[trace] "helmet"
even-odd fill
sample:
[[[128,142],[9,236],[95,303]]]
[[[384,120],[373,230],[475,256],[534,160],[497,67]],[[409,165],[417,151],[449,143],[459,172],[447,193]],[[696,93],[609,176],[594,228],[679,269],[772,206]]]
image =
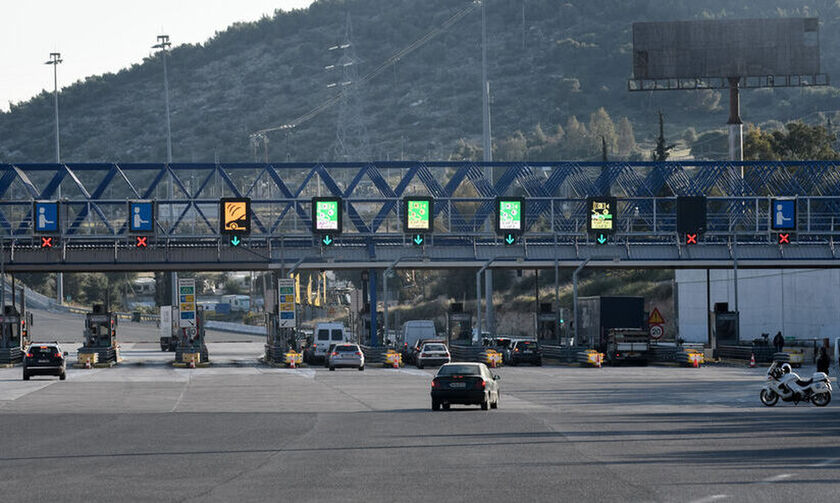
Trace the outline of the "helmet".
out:
[[[781,368],[782,368],[783,373],[788,374],[792,372],[792,368],[790,364],[788,363],[784,363]]]

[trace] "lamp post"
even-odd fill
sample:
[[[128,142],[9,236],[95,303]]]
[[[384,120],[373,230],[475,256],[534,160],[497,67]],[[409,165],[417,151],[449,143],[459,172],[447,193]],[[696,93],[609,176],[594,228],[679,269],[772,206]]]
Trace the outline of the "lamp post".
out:
[[[167,134],[167,170],[172,162],[171,124],[168,82],[167,63],[167,59],[168,49],[171,45],[168,35],[163,34],[157,36],[157,43],[151,47],[154,49],[160,49],[162,54],[164,85],[165,111]],[[169,231],[171,232],[174,219],[174,209],[172,201],[174,196],[172,175],[170,170],[168,175],[169,223]],[[171,289],[171,301],[173,305],[177,303],[178,299],[178,279],[177,272],[170,273]]]
[[[59,115],[58,100],[57,73],[58,64],[63,62],[60,53],[55,52],[50,54],[50,59],[44,63],[53,66],[54,72],[54,95],[55,129],[55,163],[60,163]],[[59,304],[63,304],[63,274],[59,272],[56,277],[56,297]],[[59,183],[57,190],[57,198],[61,200],[61,187]]]

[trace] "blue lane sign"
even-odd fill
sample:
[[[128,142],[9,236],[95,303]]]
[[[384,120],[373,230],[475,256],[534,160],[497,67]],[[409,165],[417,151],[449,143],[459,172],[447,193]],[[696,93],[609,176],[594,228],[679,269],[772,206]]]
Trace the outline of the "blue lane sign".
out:
[[[33,207],[34,229],[35,233],[59,233],[59,205],[58,201],[35,201]]]
[[[129,201],[129,228],[131,233],[150,233],[154,232],[154,206],[153,201]]]
[[[791,198],[785,199],[771,199],[771,205],[770,209],[771,227],[772,230],[796,230],[796,200]]]

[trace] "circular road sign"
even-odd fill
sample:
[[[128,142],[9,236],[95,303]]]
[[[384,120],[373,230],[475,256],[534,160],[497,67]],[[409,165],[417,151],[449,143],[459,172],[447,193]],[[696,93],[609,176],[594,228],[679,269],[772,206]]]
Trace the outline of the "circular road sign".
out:
[[[664,328],[660,325],[652,325],[649,329],[650,338],[658,340],[664,335]]]

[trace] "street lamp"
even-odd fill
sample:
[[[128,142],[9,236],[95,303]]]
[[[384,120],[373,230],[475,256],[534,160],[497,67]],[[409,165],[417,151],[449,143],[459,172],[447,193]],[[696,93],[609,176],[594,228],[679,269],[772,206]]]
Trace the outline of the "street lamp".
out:
[[[171,45],[168,35],[157,35],[157,43],[151,47],[154,49],[161,49],[163,65],[165,106],[167,134],[167,170],[172,162],[171,126],[167,66],[167,55],[168,49]],[[170,233],[174,217],[174,210],[172,202],[174,196],[172,175],[170,170],[168,179],[169,219]],[[170,274],[172,298],[171,301],[174,305],[178,298],[177,271]]]
[[[50,59],[43,64],[54,66],[54,100],[55,122],[55,163],[60,163],[59,115],[58,100],[57,73],[57,65],[63,62],[60,53],[55,52],[50,54]],[[59,304],[63,304],[63,274],[59,272],[56,277],[56,296]],[[57,198],[61,200],[61,187],[59,183],[57,190]]]

